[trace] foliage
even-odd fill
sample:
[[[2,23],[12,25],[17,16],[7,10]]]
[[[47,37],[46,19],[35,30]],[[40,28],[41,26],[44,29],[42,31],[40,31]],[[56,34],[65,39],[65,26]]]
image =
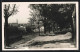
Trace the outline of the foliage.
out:
[[[73,33],[71,41],[72,39],[72,41],[76,41],[75,38],[76,40],[76,35],[75,37],[76,31],[76,11],[75,13],[76,9],[75,6],[77,5],[74,4],[31,4],[30,7],[31,9],[36,11],[37,10],[39,11],[38,16],[39,20],[41,18],[43,22],[44,28],[44,32],[45,34],[48,28],[49,34],[52,28],[52,31],[55,31],[57,29],[57,31],[59,26],[60,28],[59,29],[61,30],[65,28],[70,28],[72,29],[72,35]],[[36,12],[36,13],[37,13],[38,12]],[[35,16],[36,16],[36,15],[35,14]],[[40,18],[40,16],[41,16],[41,17]],[[56,24],[57,24],[57,25],[56,26]],[[71,26],[72,27],[70,27],[70,26]],[[57,27],[58,28],[56,28],[56,27]]]
[[[49,22],[52,23],[57,22],[55,23],[59,24],[60,27],[63,28],[71,23],[70,20],[71,22],[72,17],[72,13],[74,9],[74,6],[76,5],[72,4],[31,4],[30,7],[32,10],[38,10],[39,14],[38,12],[38,18],[43,19],[43,21],[45,24],[49,24]],[[35,14],[34,16],[36,16]],[[37,15],[37,12],[36,13]]]

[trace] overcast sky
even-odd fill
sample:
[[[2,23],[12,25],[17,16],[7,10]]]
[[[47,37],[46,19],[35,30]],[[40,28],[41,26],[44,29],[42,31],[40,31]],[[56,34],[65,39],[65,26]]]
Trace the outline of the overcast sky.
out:
[[[18,23],[26,23],[30,20],[28,18],[30,17],[29,13],[30,15],[29,11],[31,10],[27,7],[30,6],[25,4],[20,4],[18,8],[19,13],[18,11],[17,14],[10,17],[9,18],[9,22],[11,23],[12,22],[16,22],[18,19]]]
[[[31,10],[30,9],[29,7],[28,9],[29,4],[23,3],[20,3],[16,4],[16,5],[19,12],[16,13],[18,14],[15,14],[9,17],[8,22],[9,23],[16,23],[18,19],[18,23],[28,23],[29,19],[27,18],[30,18],[30,14],[29,16]],[[3,5],[4,7],[4,4]]]

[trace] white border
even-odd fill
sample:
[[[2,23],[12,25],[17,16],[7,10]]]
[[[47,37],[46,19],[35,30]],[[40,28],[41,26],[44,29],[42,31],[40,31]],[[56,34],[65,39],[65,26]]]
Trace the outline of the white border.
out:
[[[59,48],[47,49],[5,49],[4,46],[4,21],[3,16],[4,18],[3,13],[2,14],[2,50],[5,51],[17,51],[21,50],[19,51],[28,50],[78,50],[79,48],[79,25],[78,27],[79,21],[79,5],[78,7],[79,3],[77,1],[75,2],[2,2],[2,6],[4,4],[10,4],[8,3],[13,4],[25,3],[30,4],[76,4],[76,22],[77,20],[76,25],[76,35],[77,33],[76,38],[77,36],[76,40],[77,44],[76,46],[78,47],[74,48]],[[2,12],[3,12],[3,6],[2,8]]]

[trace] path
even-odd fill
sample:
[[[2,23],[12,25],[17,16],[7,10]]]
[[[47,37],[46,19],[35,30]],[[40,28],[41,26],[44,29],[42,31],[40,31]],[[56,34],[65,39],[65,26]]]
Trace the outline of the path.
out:
[[[75,46],[71,44],[71,43],[70,39],[72,34],[69,32],[65,34],[61,34],[53,36],[38,36],[27,42],[25,42],[21,44],[15,44],[15,45],[15,48],[20,49],[25,49],[29,48],[32,49],[36,49],[49,48],[74,48]],[[10,46],[13,46],[14,44],[12,45]],[[30,38],[30,37],[29,36],[29,38]],[[24,41],[24,40],[23,39],[23,41]]]

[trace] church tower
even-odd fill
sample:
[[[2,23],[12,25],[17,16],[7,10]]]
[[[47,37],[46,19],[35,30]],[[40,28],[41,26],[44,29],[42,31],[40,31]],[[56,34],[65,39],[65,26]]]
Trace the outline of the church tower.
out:
[[[18,19],[16,19],[16,23],[18,24]]]

